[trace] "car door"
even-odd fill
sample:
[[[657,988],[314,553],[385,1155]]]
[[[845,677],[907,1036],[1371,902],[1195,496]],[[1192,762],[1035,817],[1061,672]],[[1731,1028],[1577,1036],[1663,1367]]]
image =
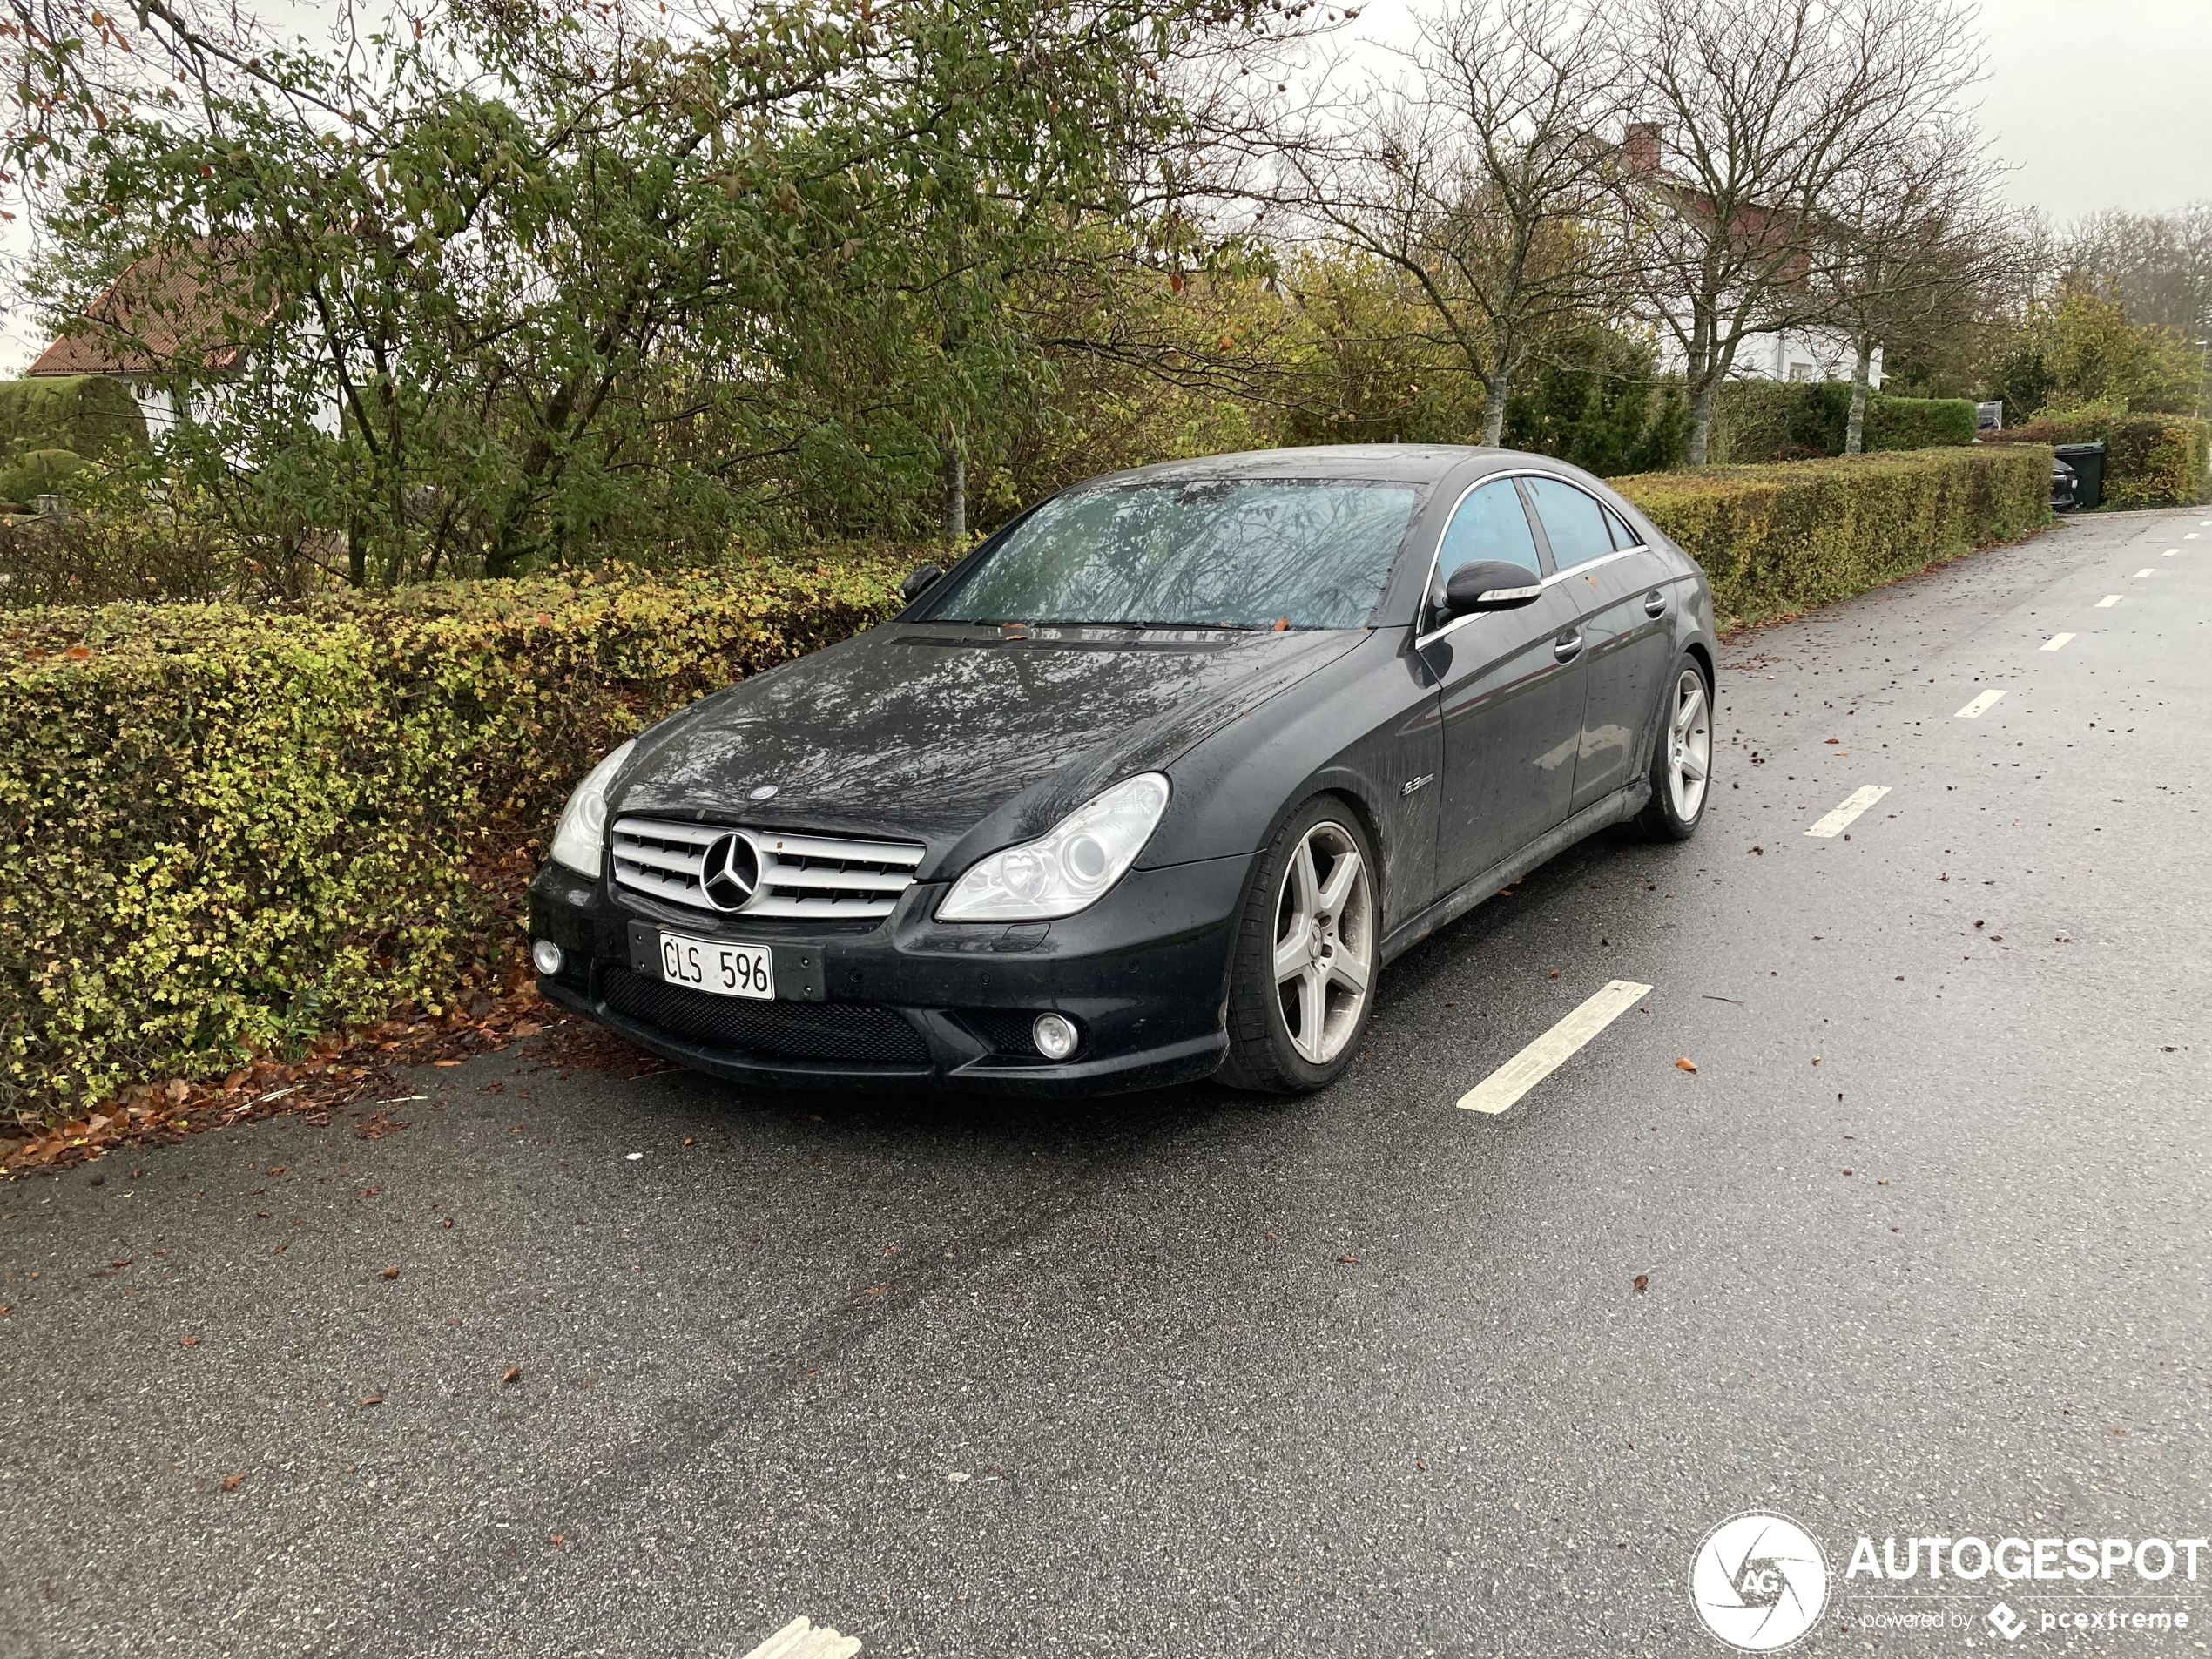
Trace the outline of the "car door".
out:
[[[1657,697],[1656,678],[1647,660],[1654,619],[1645,608],[1648,574],[1634,555],[1616,545],[1614,517],[1593,494],[1562,478],[1532,475],[1523,481],[1548,543],[1560,588],[1572,594],[1584,643],[1584,691],[1569,811],[1579,811],[1619,789],[1637,774],[1647,754],[1649,714]]]
[[[1541,598],[1521,609],[1471,615],[1433,628],[1425,607],[1421,651],[1439,681],[1444,771],[1438,831],[1438,886],[1446,893],[1458,887],[1562,822],[1568,813],[1581,722],[1582,684],[1578,601],[1558,583],[1546,583]],[[1497,559],[1546,574],[1546,568],[1518,482],[1508,476],[1477,485],[1459,504],[1440,543],[1428,606],[1432,606],[1453,570],[1471,561]]]

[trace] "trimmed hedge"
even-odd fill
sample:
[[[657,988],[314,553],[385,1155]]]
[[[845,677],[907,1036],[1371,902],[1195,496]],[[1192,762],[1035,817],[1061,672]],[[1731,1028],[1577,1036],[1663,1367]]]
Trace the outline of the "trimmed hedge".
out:
[[[1789,614],[1877,587],[1955,553],[2016,537],[2048,519],[2049,449],[1972,447],[1791,462],[1760,468],[1724,467],[1613,480],[1615,485],[1706,568],[1723,626]]]
[[[1721,388],[1714,441],[1715,460],[1729,464],[1755,464],[1842,455],[1845,442],[1852,386],[1847,381],[1787,382],[1747,380],[1729,382]],[[1911,450],[1971,444],[1975,439],[1975,408],[1970,400],[1899,398],[1875,389],[1869,394],[1863,443],[1868,452]]]
[[[35,1116],[97,1102],[128,1079],[218,1076],[253,1053],[382,1016],[408,1000],[435,1011],[473,955],[504,948],[499,921],[518,904],[532,851],[577,777],[600,754],[655,718],[744,675],[846,636],[888,615],[909,560],[881,552],[818,566],[772,565],[671,580],[533,580],[428,588],[375,599],[336,598],[278,611],[216,604],[26,610],[0,620],[0,849],[8,880],[0,904],[0,1108]]]
[[[2195,503],[2205,499],[2212,475],[2212,422],[2192,416],[2153,414],[2130,415],[2113,407],[2040,415],[2033,421],[1986,436],[1988,442],[2049,444],[2102,442],[2107,445],[2103,489],[2105,505],[2118,508]]]
[[[1971,400],[1952,398],[1911,398],[1876,393],[1870,397],[1865,448],[1872,452],[1891,452],[1971,445],[1976,439],[1976,407]]]
[[[0,382],[0,459],[42,449],[63,449],[88,458],[124,448],[146,448],[148,435],[144,416],[127,386],[118,380],[99,375],[36,377]]]
[[[32,1117],[84,1109],[129,1081],[220,1075],[253,1055],[381,1018],[408,1001],[436,1013],[469,963],[508,950],[537,845],[577,777],[625,736],[714,688],[869,625],[892,612],[910,556],[879,550],[813,565],[770,563],[658,581],[641,577],[445,585],[274,609],[196,604],[32,609],[0,620],[0,1107]],[[1723,617],[1756,618],[1856,593],[1967,546],[2013,536],[2045,518],[2048,451],[2020,447],[1946,450],[1621,479],[1623,492],[1706,564]]]

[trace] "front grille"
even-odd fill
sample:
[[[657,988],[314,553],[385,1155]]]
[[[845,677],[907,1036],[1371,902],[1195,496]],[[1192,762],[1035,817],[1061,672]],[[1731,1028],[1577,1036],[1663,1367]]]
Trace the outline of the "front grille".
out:
[[[713,914],[840,920],[887,916],[914,878],[925,848],[915,845],[624,817],[612,826],[612,851],[616,883],[668,902]],[[723,866],[740,866],[735,883],[725,873]],[[741,890],[747,873],[756,880],[749,895]],[[734,839],[743,847],[718,846]]]
[[[723,998],[617,969],[604,970],[600,994],[610,1010],[664,1031],[707,1045],[775,1059],[871,1062],[880,1063],[927,1063],[930,1051],[917,1029],[894,1010],[873,1004],[772,1001]]]

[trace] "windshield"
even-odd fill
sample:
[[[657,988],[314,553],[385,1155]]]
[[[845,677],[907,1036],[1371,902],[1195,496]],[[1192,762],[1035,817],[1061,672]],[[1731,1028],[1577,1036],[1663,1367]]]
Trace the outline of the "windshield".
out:
[[[958,576],[929,617],[940,621],[1202,625],[1329,629],[1362,626],[1377,604],[1416,502],[1413,485],[1339,482],[1217,481],[1078,491],[1048,501]]]

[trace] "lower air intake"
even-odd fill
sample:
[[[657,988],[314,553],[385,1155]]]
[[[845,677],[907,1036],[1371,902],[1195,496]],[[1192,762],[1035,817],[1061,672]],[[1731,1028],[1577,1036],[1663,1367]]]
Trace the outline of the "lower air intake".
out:
[[[928,1048],[915,1028],[893,1009],[867,1003],[760,1001],[720,997],[645,978],[624,969],[611,969],[604,975],[601,993],[610,1011],[698,1044],[774,1059],[926,1064],[930,1057]]]

